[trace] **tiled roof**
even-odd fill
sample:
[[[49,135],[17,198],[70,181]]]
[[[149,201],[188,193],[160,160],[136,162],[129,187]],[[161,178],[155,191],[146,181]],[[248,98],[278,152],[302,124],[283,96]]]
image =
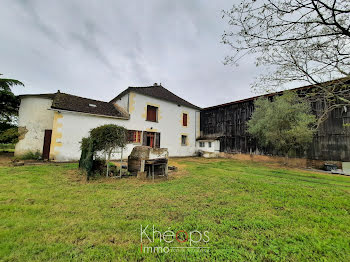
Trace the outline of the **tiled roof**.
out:
[[[53,99],[55,95],[55,93],[47,93],[45,94],[25,94],[17,96],[20,98],[23,97],[37,97],[48,98]]]
[[[129,115],[121,108],[111,103],[81,97],[63,93],[57,92],[54,97],[52,105],[52,108],[78,112],[86,113],[105,116],[114,117],[118,118],[129,119]]]
[[[59,90],[57,93],[41,94],[33,94],[19,95],[20,98],[25,97],[37,97],[48,98],[53,100],[51,108],[77,112],[86,113],[96,115],[112,117],[116,118],[129,119],[129,114],[122,108],[118,106],[111,103],[85,98],[64,93],[60,93]]]
[[[125,90],[112,100],[109,102],[114,102],[126,94],[130,92],[133,92],[152,97],[159,99],[164,100],[180,105],[196,109],[201,109],[176,95],[165,88],[163,86],[154,84],[156,85],[151,86],[141,87],[129,87],[129,88]]]

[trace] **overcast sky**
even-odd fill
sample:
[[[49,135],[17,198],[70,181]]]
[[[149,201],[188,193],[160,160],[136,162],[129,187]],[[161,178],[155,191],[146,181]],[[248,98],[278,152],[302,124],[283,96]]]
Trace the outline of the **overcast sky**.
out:
[[[227,27],[226,21],[222,19],[221,9],[230,9],[235,0],[149,0],[145,1],[99,0],[62,0],[58,1],[28,0],[1,0],[0,43],[0,72],[6,77],[12,77],[25,82],[25,88],[16,87],[13,91],[17,94],[30,93],[44,93],[55,92],[59,89],[63,92],[90,98],[108,101],[129,86],[147,86],[157,82],[181,97],[201,107],[205,107],[254,96],[249,87],[259,72],[251,59],[247,58],[237,67],[223,65],[224,58],[230,51],[227,46],[220,43],[222,33]]]

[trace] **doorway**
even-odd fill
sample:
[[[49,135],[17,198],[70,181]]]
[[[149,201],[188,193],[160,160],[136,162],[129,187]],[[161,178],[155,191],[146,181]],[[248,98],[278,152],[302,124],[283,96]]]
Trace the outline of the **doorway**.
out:
[[[51,140],[52,134],[52,130],[45,130],[44,139],[43,150],[42,157],[44,160],[49,159],[50,153]]]
[[[153,132],[147,132],[147,138],[146,145],[152,147],[154,147],[154,139],[155,137]]]
[[[149,146],[155,148],[160,148],[160,133],[156,132],[148,132],[144,131],[143,134],[143,140],[142,144],[145,146]]]

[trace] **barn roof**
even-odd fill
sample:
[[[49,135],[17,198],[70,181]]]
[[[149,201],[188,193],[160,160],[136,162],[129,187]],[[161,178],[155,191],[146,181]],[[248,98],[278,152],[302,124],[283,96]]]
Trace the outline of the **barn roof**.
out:
[[[129,87],[118,95],[118,96],[111,100],[112,103],[116,101],[127,93],[132,92],[138,93],[143,95],[148,96],[167,101],[180,105],[200,110],[200,108],[174,94],[167,89],[160,85],[154,84],[153,86],[137,87]]]
[[[218,108],[228,106],[235,104],[237,104],[249,101],[253,101],[261,97],[269,97],[278,95],[282,95],[284,91],[301,91],[311,89],[320,86],[326,87],[332,85],[347,83],[350,81],[350,77],[345,77],[343,78],[337,79],[321,83],[317,85],[316,84],[304,86],[287,90],[261,95],[235,101],[217,105],[212,106],[201,109],[204,110],[209,110]]]

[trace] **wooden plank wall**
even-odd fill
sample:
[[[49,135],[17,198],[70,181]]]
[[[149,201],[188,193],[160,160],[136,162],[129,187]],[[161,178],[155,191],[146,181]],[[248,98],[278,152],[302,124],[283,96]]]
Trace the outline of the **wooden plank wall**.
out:
[[[272,155],[279,155],[270,148],[260,148],[254,139],[252,139],[246,131],[247,127],[246,123],[250,118],[254,109],[254,100],[249,100],[224,106],[206,109],[202,110],[200,116],[200,124],[201,136],[207,136],[220,137],[220,151],[230,153],[244,153]],[[313,142],[307,152],[295,152],[295,157],[305,157],[311,159],[343,161],[350,161],[350,127],[344,127],[343,123],[350,123],[350,107],[344,108],[344,107],[333,110],[327,120],[323,123],[314,137]],[[321,102],[317,101],[311,103],[314,115],[318,115],[322,106]]]

